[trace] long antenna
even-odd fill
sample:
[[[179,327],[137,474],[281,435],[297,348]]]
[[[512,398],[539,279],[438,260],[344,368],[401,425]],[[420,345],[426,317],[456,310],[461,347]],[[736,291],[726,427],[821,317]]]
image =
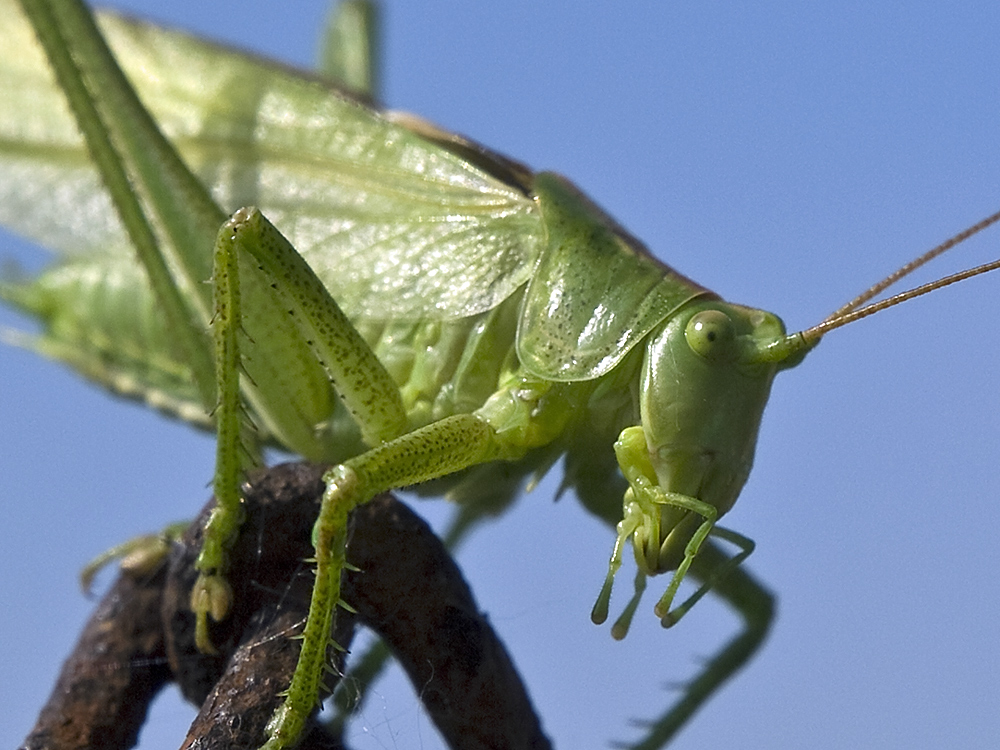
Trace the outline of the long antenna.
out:
[[[982,230],[1000,221],[999,211],[954,236],[896,270],[830,315],[819,324],[803,331],[799,334],[806,343],[814,344],[827,332],[919,296],[972,277],[1000,268],[1000,260],[993,261],[919,286],[874,303],[862,306],[883,291],[928,262]]]

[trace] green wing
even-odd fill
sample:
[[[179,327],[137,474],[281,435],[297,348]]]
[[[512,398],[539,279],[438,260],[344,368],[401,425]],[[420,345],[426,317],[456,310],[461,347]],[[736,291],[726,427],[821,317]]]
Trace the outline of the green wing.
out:
[[[512,293],[529,278],[542,233],[538,209],[522,185],[510,184],[508,165],[453,137],[430,139],[312,78],[241,53],[142,23],[104,14],[101,26],[128,76],[161,127],[222,207],[231,210],[244,205],[258,205],[297,247],[351,317],[452,318],[489,310]],[[0,34],[0,184],[0,221],[14,230],[63,253],[92,253],[131,257],[129,244],[86,154],[71,117],[27,26],[9,0],[0,3],[5,21]],[[462,147],[478,152],[480,158],[472,161]]]
[[[376,110],[312,77],[179,33],[105,14],[101,26],[128,76],[159,125],[223,208],[258,205],[297,247],[348,314],[355,319],[449,319],[475,314],[495,307],[533,277],[522,312],[517,349],[527,368],[552,380],[587,379],[606,373],[679,304],[705,291],[657,261],[595,206],[551,175],[535,178],[523,167],[415,119]],[[118,391],[160,401],[177,414],[171,395],[187,403],[185,365],[170,359],[141,270],[34,37],[11,0],[0,0],[0,100],[10,105],[0,108],[0,223],[62,253],[62,262],[29,287],[0,286],[0,295],[47,322],[39,347]],[[87,280],[85,300],[103,299],[105,305],[82,305],[69,278]],[[209,284],[195,284],[191,293],[201,295],[208,310]],[[124,317],[149,324],[125,329]]]

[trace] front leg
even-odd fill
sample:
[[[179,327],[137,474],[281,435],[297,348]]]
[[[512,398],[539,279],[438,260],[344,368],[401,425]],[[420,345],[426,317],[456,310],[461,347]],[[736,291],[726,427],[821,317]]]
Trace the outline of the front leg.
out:
[[[620,566],[623,553],[631,537],[639,569],[635,581],[635,593],[612,628],[612,635],[618,639],[625,636],[646,584],[646,577],[676,567],[670,586],[657,605],[656,612],[665,628],[675,624],[702,596],[711,591],[732,607],[744,621],[741,630],[706,663],[694,679],[682,686],[679,698],[658,718],[645,724],[648,730],[642,740],[629,747],[633,750],[656,750],[664,746],[708,699],[756,653],[766,636],[774,615],[774,596],[739,566],[753,550],[754,542],[738,533],[714,525],[715,508],[684,496],[664,492],[658,488],[641,427],[625,429],[615,447],[623,473],[631,484],[625,494],[624,517],[620,523],[607,577],[592,616],[598,623],[606,619],[613,578]],[[669,605],[683,576],[682,570],[700,585],[682,604],[670,609]],[[682,541],[683,558],[677,563],[678,553],[652,541],[669,538],[671,532]],[[736,554],[729,554],[712,537],[728,542],[737,548]],[[663,550],[668,552],[666,565],[661,564]]]

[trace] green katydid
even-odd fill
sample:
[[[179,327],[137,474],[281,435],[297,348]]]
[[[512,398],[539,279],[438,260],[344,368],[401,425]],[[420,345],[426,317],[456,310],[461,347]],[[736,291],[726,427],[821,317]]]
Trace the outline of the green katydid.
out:
[[[567,196],[559,194],[560,188],[558,183],[551,183],[551,182],[544,186],[539,190],[545,195],[547,195],[550,201],[557,202]],[[695,326],[695,331],[692,335],[698,337],[697,328]],[[755,429],[755,425],[751,424],[749,429],[752,431]],[[567,200],[572,200],[571,198],[567,198]]]

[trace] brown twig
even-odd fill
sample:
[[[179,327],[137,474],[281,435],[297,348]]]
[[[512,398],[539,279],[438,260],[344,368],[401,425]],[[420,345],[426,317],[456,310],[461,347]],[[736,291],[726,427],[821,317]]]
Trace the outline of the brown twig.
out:
[[[169,680],[177,681],[185,697],[203,706],[184,742],[183,748],[258,748],[264,740],[263,729],[287,685],[298,654],[298,642],[291,637],[302,630],[313,573],[303,560],[311,554],[310,533],[322,488],[321,467],[289,463],[256,476],[246,495],[246,520],[232,555],[230,581],[234,588],[234,612],[213,628],[212,637],[221,654],[209,657],[193,648],[193,618],[187,605],[206,508],[173,551],[169,567],[140,582],[123,574],[98,606],[23,747],[124,749],[133,746],[152,696]],[[505,748],[549,748],[520,679],[502,645],[477,607],[456,565],[424,522],[391,496],[382,496],[354,512],[348,558],[360,571],[344,574],[344,598],[358,611],[356,616],[340,610],[335,638],[346,648],[358,623],[371,627],[391,646],[449,746],[454,749]],[[340,742],[315,724],[300,747],[337,748]],[[333,659],[339,671],[343,660]]]

